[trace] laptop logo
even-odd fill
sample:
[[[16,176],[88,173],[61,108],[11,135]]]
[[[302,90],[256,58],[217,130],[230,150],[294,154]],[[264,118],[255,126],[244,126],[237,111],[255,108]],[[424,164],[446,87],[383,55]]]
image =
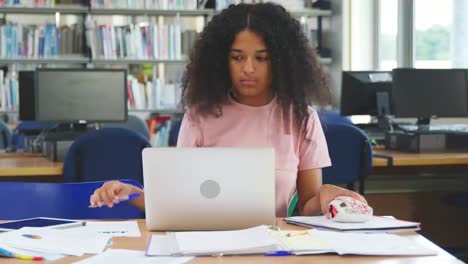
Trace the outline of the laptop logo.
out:
[[[200,186],[200,191],[201,195],[209,199],[210,199],[214,198],[218,196],[220,192],[220,187],[219,183],[213,180],[205,180]]]

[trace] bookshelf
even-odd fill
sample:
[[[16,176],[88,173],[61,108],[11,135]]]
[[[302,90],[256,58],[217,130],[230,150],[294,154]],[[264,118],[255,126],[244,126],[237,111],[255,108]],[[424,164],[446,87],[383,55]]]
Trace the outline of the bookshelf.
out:
[[[32,7],[22,6],[0,6],[0,26],[1,24],[1,17],[18,14],[25,15],[47,15],[59,17],[62,15],[74,15],[82,17],[81,22],[85,32],[85,17],[89,15],[96,17],[103,16],[154,17],[168,17],[169,19],[177,17],[204,17],[205,23],[212,16],[221,12],[220,10],[210,9],[195,9],[191,10],[185,9],[168,10],[158,9],[128,8],[112,8],[87,5],[56,5],[52,7],[44,7],[36,6]],[[81,65],[84,67],[115,67],[115,65],[120,65],[120,67],[129,67],[129,65],[153,64],[157,68],[166,65],[182,66],[187,63],[186,54],[183,54],[176,59],[168,58],[165,56],[150,55],[143,58],[134,56],[129,56],[109,58],[100,54],[92,56],[90,51],[83,45],[83,49],[82,54],[72,54],[36,57],[2,57],[0,52],[0,66],[13,64],[24,65],[38,65],[41,67],[51,64],[56,65]],[[331,10],[324,10],[309,8],[302,8],[304,9],[291,11],[292,14],[297,17],[316,18],[320,27],[322,17],[331,17],[333,14]],[[129,112],[140,113],[177,114],[182,113],[181,109],[150,109],[146,108],[138,109],[133,109],[129,108]],[[333,62],[331,58],[320,58],[321,63],[329,65]],[[17,114],[16,110],[7,110],[5,111],[0,109],[0,114]],[[158,71],[154,71],[154,75]]]

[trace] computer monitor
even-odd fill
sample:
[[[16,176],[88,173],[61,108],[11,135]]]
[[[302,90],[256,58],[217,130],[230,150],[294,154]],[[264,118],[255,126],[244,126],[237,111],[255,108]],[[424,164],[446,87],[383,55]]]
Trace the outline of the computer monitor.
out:
[[[468,97],[467,70],[463,69],[425,69],[399,68],[392,71],[393,79],[393,96],[394,112],[396,117],[412,117],[418,118],[418,124],[422,125],[429,124],[431,117],[468,117]]]
[[[36,120],[48,122],[66,123],[113,122],[121,122],[127,120],[127,71],[123,69],[37,69],[35,77],[35,108]]]
[[[35,121],[35,95],[34,97],[35,89],[35,80],[34,82],[35,72],[33,71],[19,71],[18,75],[19,89],[19,120],[24,121]]]
[[[342,76],[342,81],[341,100],[340,111],[341,115],[360,115],[383,116],[392,114],[391,100],[392,80],[391,72],[377,71],[343,71]]]

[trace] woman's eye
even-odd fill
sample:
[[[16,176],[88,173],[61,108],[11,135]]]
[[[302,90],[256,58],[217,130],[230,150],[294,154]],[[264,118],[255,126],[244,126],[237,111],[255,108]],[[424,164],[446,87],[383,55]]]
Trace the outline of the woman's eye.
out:
[[[266,61],[270,59],[267,57],[257,57],[257,60],[262,61]]]
[[[243,58],[240,56],[231,56],[232,59],[238,61],[239,61]]]

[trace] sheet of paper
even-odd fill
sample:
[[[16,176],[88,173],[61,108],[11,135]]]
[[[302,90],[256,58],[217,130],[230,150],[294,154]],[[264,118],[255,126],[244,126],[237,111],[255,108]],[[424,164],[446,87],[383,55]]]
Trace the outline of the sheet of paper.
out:
[[[103,234],[108,235],[114,237],[140,237],[141,233],[139,229],[137,221],[87,221],[85,226],[63,230],[70,234],[77,234],[75,233],[84,234]]]
[[[146,253],[147,256],[170,256],[178,254],[180,254],[180,251],[178,247],[177,242],[175,238],[174,233],[170,233],[166,235],[152,235],[148,243]]]
[[[30,250],[21,249],[13,247],[8,246],[3,244],[0,244],[0,248],[9,252],[15,255],[18,255],[32,257],[41,257],[45,260],[56,260],[65,257],[65,255],[61,254],[48,253]]]
[[[365,255],[394,256],[431,255],[436,255],[437,253],[430,249],[424,247],[404,237],[392,234],[380,233],[371,234],[349,233],[313,230],[309,233],[318,237],[318,239],[323,241],[332,247],[340,255],[348,254]]]
[[[115,264],[126,264],[130,263],[135,264],[180,264],[185,263],[192,259],[192,257],[149,257],[145,256],[145,252],[141,251],[118,249],[109,249],[104,252],[100,254],[84,260],[75,263],[78,264],[106,264],[110,263]]]
[[[308,233],[292,236],[287,236],[287,234],[297,232],[295,231],[288,231],[284,230],[282,231],[272,231],[271,234],[284,246],[286,250],[289,250],[298,253],[303,251],[312,252],[316,251],[321,253],[328,252],[336,252],[325,243],[317,238],[317,237],[307,232]]]
[[[0,234],[0,243],[20,249],[31,250],[50,253],[54,253],[79,256],[83,254],[96,254],[102,252],[110,239],[110,236],[101,234],[67,234],[64,230],[27,227],[17,230]]]
[[[242,230],[226,231],[189,232],[176,232],[175,235],[179,249],[184,254],[197,254],[201,253],[214,254],[216,253],[231,254],[247,252],[252,253],[263,253],[275,250],[279,247],[278,242],[273,237],[269,235],[269,228],[266,226],[259,226],[257,227]]]
[[[285,220],[304,224],[310,226],[314,226],[321,227],[330,228],[343,231],[360,230],[378,231],[380,229],[390,229],[413,228],[417,228],[420,223],[404,221],[393,219],[386,217],[373,216],[371,220],[367,222],[363,223],[338,223],[326,218],[325,216],[299,216],[295,217],[290,217]]]

